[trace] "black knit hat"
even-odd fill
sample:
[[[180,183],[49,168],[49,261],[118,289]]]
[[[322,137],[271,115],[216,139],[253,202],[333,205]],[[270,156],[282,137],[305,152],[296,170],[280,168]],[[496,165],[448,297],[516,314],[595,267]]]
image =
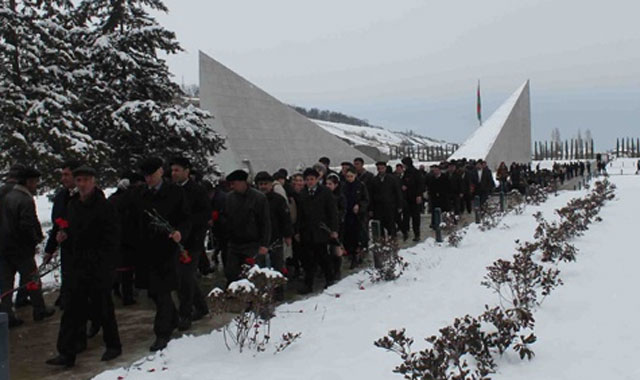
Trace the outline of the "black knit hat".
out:
[[[248,173],[246,171],[242,170],[236,170],[227,175],[225,180],[229,182],[234,181],[247,181],[248,177]]]

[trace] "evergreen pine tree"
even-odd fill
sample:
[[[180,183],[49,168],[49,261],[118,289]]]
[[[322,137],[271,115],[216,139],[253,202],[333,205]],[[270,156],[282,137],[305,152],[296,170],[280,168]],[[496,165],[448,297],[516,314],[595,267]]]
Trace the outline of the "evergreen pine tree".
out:
[[[110,167],[120,170],[134,166],[139,159],[151,153],[166,157],[180,152],[191,158],[195,165],[206,171],[212,167],[212,156],[223,148],[223,139],[205,121],[211,114],[192,105],[180,101],[183,95],[178,85],[173,82],[166,62],[158,56],[158,52],[174,54],[182,50],[173,32],[166,30],[149,15],[148,10],[168,11],[161,0],[83,0],[77,10],[77,16],[92,32],[87,42],[90,48],[88,58],[89,68],[95,75],[94,83],[85,91],[86,107],[81,114],[86,124],[91,126],[91,134],[108,143],[113,151],[110,160]]]
[[[0,168],[19,162],[36,166],[43,172],[46,181],[54,184],[54,170],[62,160],[69,158],[83,158],[94,161],[106,154],[106,145],[92,138],[76,111],[81,105],[82,99],[78,96],[77,87],[89,74],[82,66],[80,56],[82,49],[73,45],[75,35],[85,33],[70,16],[71,2],[67,0],[35,1],[24,1],[10,0],[0,2],[0,56],[4,68],[0,72]]]

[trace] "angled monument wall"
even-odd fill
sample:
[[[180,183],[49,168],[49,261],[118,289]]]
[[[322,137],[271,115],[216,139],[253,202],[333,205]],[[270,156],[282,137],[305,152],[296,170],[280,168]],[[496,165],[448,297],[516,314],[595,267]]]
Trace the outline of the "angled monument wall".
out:
[[[309,120],[201,51],[199,58],[200,82],[200,107],[212,113],[214,117],[210,122],[217,131],[227,138],[226,149],[215,157],[216,162],[225,174],[237,169],[247,169],[254,173],[264,170],[272,173],[281,168],[291,171],[313,165],[322,156],[330,157],[332,164],[338,165],[342,161],[351,161],[356,157],[363,157],[366,161],[371,162],[370,158]]]
[[[503,161],[509,166],[511,162],[526,163],[531,162],[531,123],[529,82],[528,80],[517,90],[494,112],[489,119],[470,136],[449,159],[457,159],[465,158],[472,159],[482,159],[487,161],[489,167],[494,170]]]

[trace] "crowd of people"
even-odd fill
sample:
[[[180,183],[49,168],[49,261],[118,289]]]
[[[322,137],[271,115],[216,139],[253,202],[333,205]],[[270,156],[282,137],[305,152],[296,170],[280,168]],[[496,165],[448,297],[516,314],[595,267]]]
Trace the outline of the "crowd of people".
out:
[[[290,174],[284,168],[273,173],[259,172],[252,176],[244,170],[233,171],[215,185],[203,179],[185,156],[178,156],[166,161],[157,157],[149,157],[139,162],[137,170],[124,173],[114,193],[109,196],[99,187],[95,169],[75,161],[65,162],[60,169],[61,189],[55,193],[51,217],[52,227],[45,240],[43,263],[51,263],[56,255],[61,265],[61,288],[56,304],[62,311],[57,344],[58,355],[46,361],[50,365],[72,367],[78,354],[86,348],[88,339],[102,330],[105,350],[101,360],[108,361],[121,355],[122,349],[112,296],[115,292],[126,306],[136,303],[134,288],[145,289],[155,305],[153,352],[165,348],[175,330],[185,331],[210,312],[197,275],[213,272],[221,263],[227,283],[239,280],[245,264],[273,268],[290,277],[301,279],[300,294],[312,293],[319,273],[324,278],[323,287],[329,287],[340,278],[343,258],[348,258],[351,269],[361,264],[369,246],[369,220],[379,221],[381,236],[408,241],[411,229],[414,241],[421,240],[421,215],[436,208],[458,214],[471,213],[474,198],[482,205],[494,191],[525,191],[530,184],[544,184],[555,179],[564,180],[591,171],[589,162],[554,166],[553,170],[532,170],[531,164],[500,164],[495,176],[483,160],[461,160],[416,167],[409,156],[394,167],[383,161],[375,163],[375,173],[366,170],[362,157],[343,163],[334,171],[327,156],[302,172]],[[11,329],[24,323],[14,313],[13,290],[16,273],[21,276],[15,307],[31,303],[35,322],[51,317],[56,309],[45,306],[35,258],[37,248],[44,239],[34,200],[41,174],[33,168],[17,164],[11,168],[0,191],[0,288],[2,292],[1,311],[8,313]],[[283,288],[275,294],[280,301],[284,297]],[[178,301],[177,307],[171,295],[175,290]]]

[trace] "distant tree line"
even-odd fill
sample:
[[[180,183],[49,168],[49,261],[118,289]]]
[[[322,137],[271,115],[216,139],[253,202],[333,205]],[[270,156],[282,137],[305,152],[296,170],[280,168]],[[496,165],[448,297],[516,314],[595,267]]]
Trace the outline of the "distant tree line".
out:
[[[320,110],[316,108],[307,109],[302,107],[291,105],[291,107],[299,113],[308,118],[318,120],[361,126],[371,126],[366,119],[361,119],[338,112],[327,110]]]

